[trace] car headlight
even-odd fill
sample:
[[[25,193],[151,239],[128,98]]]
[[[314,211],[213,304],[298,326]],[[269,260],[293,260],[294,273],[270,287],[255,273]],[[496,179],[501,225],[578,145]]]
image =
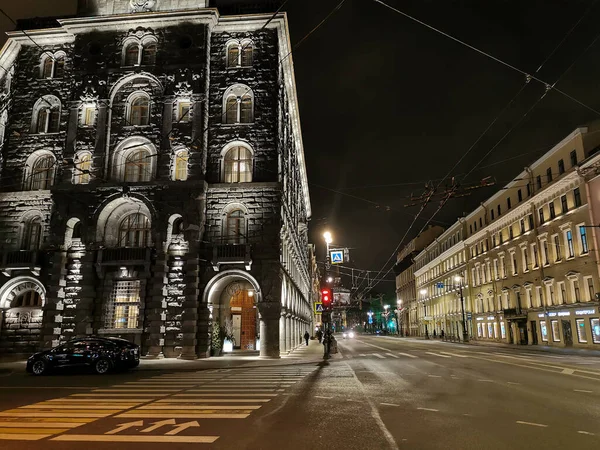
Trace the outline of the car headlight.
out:
[[[346,333],[343,333],[343,336],[344,338],[348,336],[347,335]]]
[[[351,338],[354,338],[354,333],[352,332],[350,332],[348,336]]]

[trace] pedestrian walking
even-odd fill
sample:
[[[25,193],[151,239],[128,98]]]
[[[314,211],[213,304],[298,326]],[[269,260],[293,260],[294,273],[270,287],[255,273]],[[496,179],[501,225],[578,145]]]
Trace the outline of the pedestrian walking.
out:
[[[309,342],[310,336],[308,332],[307,330],[304,335],[304,338],[306,342],[307,347]]]

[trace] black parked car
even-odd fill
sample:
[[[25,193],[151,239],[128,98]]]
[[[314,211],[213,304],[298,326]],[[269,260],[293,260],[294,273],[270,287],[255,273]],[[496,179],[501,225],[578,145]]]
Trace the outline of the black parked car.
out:
[[[27,361],[27,371],[36,375],[46,374],[54,369],[65,368],[89,368],[98,374],[104,374],[112,370],[127,369],[139,366],[139,346],[121,338],[99,337],[86,337],[73,339],[52,349],[34,354]]]

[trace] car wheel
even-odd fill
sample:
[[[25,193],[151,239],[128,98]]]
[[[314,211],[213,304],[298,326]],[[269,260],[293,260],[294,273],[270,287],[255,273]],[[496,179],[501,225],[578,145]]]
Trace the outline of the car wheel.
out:
[[[110,370],[111,366],[109,360],[105,358],[101,358],[96,361],[94,365],[94,369],[97,374],[101,375],[105,374]]]
[[[46,372],[47,368],[47,365],[45,361],[41,360],[36,360],[32,365],[32,373],[37,376],[42,375]]]

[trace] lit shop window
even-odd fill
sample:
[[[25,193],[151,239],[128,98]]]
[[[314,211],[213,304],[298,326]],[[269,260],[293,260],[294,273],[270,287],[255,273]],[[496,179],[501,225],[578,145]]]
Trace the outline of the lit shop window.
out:
[[[501,337],[502,339],[506,339],[506,334],[505,323],[503,322],[500,323]]]
[[[553,339],[553,341],[558,342],[560,342],[559,325],[557,320],[553,320],[552,322],[551,320]]]
[[[577,330],[578,342],[581,343],[587,343],[587,340],[585,326],[585,320],[583,319],[577,319],[576,322],[577,326]]]
[[[599,344],[600,344],[600,319],[596,318],[590,320],[591,327],[592,331],[592,339],[594,343]]]
[[[547,342],[548,340],[548,332],[546,324],[546,321],[540,321],[540,328],[542,341]]]
[[[491,323],[489,323],[487,324],[488,328],[488,338],[493,338],[493,324]]]

